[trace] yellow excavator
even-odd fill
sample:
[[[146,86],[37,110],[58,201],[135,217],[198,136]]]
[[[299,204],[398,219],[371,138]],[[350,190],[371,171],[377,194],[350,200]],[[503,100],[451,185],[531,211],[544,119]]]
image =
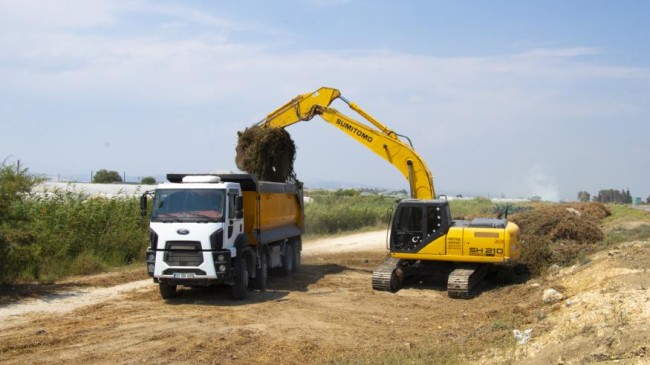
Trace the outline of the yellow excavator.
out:
[[[285,128],[300,121],[308,121],[317,115],[396,167],[408,181],[410,189],[410,198],[399,201],[391,218],[387,245],[391,256],[376,268],[372,275],[372,285],[375,290],[397,292],[406,280],[441,274],[446,276],[448,296],[455,298],[470,298],[473,294],[473,290],[493,267],[512,265],[520,256],[519,231],[518,225],[501,218],[481,218],[470,220],[453,220],[446,197],[436,197],[431,173],[424,161],[415,151],[409,138],[398,134],[381,123],[359,107],[342,96],[338,89],[323,87],[313,92],[300,95],[271,113],[255,126],[270,128]],[[364,124],[341,113],[329,105],[336,99],[340,99],[372,125]]]

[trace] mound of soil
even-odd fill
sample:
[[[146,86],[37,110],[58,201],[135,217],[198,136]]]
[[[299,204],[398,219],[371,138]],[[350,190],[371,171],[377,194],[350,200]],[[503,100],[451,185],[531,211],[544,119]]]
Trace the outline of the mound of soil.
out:
[[[565,265],[570,264],[594,251],[594,245],[604,239],[604,233],[601,228],[601,220],[611,214],[604,205],[597,203],[577,203],[571,204],[539,206],[531,210],[514,214],[509,219],[520,226],[520,240],[522,244],[522,262],[526,264],[534,275],[543,274],[552,264]]]
[[[290,135],[286,130],[278,128],[268,128],[255,126],[238,133],[238,137],[236,163],[239,169],[248,173],[257,175],[258,179],[266,181],[279,182],[296,182],[296,177],[293,166],[295,158],[296,150],[295,144]]]

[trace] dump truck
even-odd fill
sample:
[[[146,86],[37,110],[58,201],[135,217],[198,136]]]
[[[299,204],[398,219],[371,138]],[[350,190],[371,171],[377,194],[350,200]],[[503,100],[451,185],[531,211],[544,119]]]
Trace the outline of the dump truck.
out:
[[[159,286],[161,297],[167,299],[176,297],[178,285],[193,287],[217,285],[230,285],[233,299],[245,299],[249,286],[261,290],[266,289],[268,271],[272,269],[282,275],[290,275],[300,267],[302,245],[301,236],[304,231],[304,212],[302,183],[279,183],[258,181],[255,175],[245,174],[167,174],[167,182],[159,184],[155,190],[145,192],[140,199],[141,215],[146,216],[149,212],[149,198],[152,197],[149,231],[150,246],[146,251],[147,272]]]
[[[374,290],[397,292],[405,281],[430,276],[444,276],[447,280],[448,295],[453,298],[469,298],[473,296],[473,291],[489,272],[495,272],[512,267],[521,256],[521,246],[519,242],[519,227],[505,218],[478,218],[471,220],[453,220],[448,201],[445,196],[437,196],[434,189],[433,176],[426,163],[416,151],[410,139],[392,130],[354,103],[342,96],[339,90],[328,87],[322,87],[316,91],[299,95],[268,115],[253,126],[265,128],[285,128],[300,122],[308,122],[317,116],[367,148],[399,170],[409,184],[411,198],[402,200],[396,206],[389,228],[387,246],[390,256],[372,272],[372,286]],[[344,114],[329,105],[338,98],[368,122],[363,123]],[[239,155],[235,161],[242,161]]]

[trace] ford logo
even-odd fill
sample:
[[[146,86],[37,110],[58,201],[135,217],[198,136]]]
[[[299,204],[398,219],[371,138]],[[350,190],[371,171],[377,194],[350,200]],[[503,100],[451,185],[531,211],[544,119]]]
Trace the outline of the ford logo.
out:
[[[190,233],[191,232],[187,229],[180,228],[182,229],[178,229],[177,232],[180,235],[186,235]]]

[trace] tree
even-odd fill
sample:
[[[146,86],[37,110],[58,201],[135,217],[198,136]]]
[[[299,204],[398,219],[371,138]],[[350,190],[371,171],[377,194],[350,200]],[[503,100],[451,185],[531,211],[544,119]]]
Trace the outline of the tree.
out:
[[[628,191],[623,190],[619,191],[614,189],[609,189],[607,190],[600,190],[597,196],[594,196],[593,199],[594,201],[604,203],[623,203],[621,204],[631,203],[632,199]]]
[[[8,220],[9,215],[13,204],[20,201],[34,186],[44,181],[44,179],[36,176],[29,173],[27,168],[20,168],[15,164],[7,164],[6,160],[0,163],[0,222]]]
[[[44,181],[43,178],[30,174],[26,168],[20,168],[18,164],[7,164],[7,160],[0,162],[0,284],[10,282],[12,278],[12,268],[24,266],[25,262],[30,262],[28,258],[36,257],[38,251],[33,249],[34,237],[33,232],[24,229],[24,224],[33,218],[28,209],[24,209],[23,200],[31,191],[34,186]]]
[[[352,197],[361,195],[360,194],[360,192],[358,190],[354,189],[338,189],[338,190],[334,192],[334,195],[338,197],[348,196]]]
[[[121,182],[123,181],[121,176],[120,175],[117,171],[109,171],[104,169],[100,169],[93,177],[92,183],[112,183]]]
[[[590,200],[590,195],[588,192],[584,191],[580,191],[578,194],[578,200],[581,202],[589,202]]]
[[[153,185],[157,183],[156,179],[155,178],[151,176],[146,176],[148,177],[143,177],[141,180],[141,184]]]

